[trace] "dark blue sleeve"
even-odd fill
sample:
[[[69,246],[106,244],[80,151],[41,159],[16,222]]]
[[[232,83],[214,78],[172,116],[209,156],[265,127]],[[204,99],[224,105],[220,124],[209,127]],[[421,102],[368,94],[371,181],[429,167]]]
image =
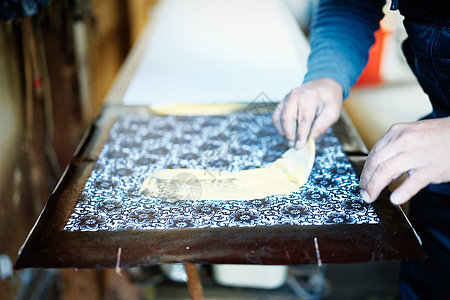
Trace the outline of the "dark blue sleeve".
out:
[[[2,0],[0,3],[0,21],[7,21],[18,18],[31,16],[37,14],[40,8],[44,7],[49,5],[50,0]]]
[[[368,60],[368,53],[371,46],[375,42],[374,33],[379,27],[379,22],[384,16],[382,9],[385,3],[385,0],[321,0],[316,14],[310,36],[311,49],[311,53],[308,60],[308,71],[305,77],[304,82],[326,77],[334,79],[343,86],[344,94],[344,100],[349,95],[350,89],[357,80]]]

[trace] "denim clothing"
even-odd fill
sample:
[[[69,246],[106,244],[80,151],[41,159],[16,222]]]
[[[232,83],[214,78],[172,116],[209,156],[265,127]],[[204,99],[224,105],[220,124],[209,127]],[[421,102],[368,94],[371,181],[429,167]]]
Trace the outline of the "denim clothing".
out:
[[[407,261],[403,263],[401,273],[400,286],[402,294],[402,299],[450,299],[450,183],[435,185],[430,185],[410,200],[410,208],[409,219],[423,242],[423,246],[429,258],[424,261]],[[426,118],[437,118],[450,116],[450,29],[447,21],[443,20],[431,22],[418,22],[405,20],[405,27],[409,37],[403,44],[403,50],[407,60],[423,89],[429,96],[434,111]]]
[[[381,9],[385,1],[375,0],[321,0],[314,22],[310,37],[311,47],[311,54],[308,61],[308,71],[303,82],[326,77],[335,79],[343,87],[345,99],[347,97],[351,87],[356,81],[367,61],[369,48],[374,41],[373,34],[378,28],[378,23],[383,15]],[[428,94],[434,111],[429,117],[433,118],[450,117],[450,51],[449,0],[391,0],[391,9],[398,9],[405,17],[405,27],[409,37],[403,44],[403,50],[407,60],[423,89]],[[410,261],[404,262],[401,273],[400,286],[403,299],[450,299],[450,183],[430,185],[417,194],[410,202],[410,221],[422,240],[424,248],[428,255],[428,259],[421,261]]]
[[[450,31],[449,22],[441,21],[437,21],[430,23],[409,21],[405,20],[404,24],[409,37],[403,44],[403,51],[409,65],[417,78],[425,93],[429,96],[433,109],[433,114],[432,116],[436,118],[450,116]]]
[[[427,260],[421,261],[405,261],[402,265],[400,277],[400,287],[402,299],[450,299],[450,188],[450,183],[431,185],[421,191],[414,197],[410,201],[410,207],[409,218],[416,231],[422,240],[423,246],[428,256]]]
[[[386,1],[382,0],[320,0],[317,11],[314,17],[310,36],[311,54],[308,60],[308,70],[304,79],[304,83],[317,79],[327,77],[334,79],[342,86],[344,99],[348,97],[351,88],[356,82],[368,60],[369,49],[375,40],[374,33],[379,27],[379,22],[384,16],[382,9]],[[448,17],[450,13],[450,0],[391,0],[391,10],[399,9],[400,13],[404,15],[406,20],[427,22],[426,24],[435,21],[448,22]]]
[[[450,6],[450,1],[446,0],[398,0],[398,5],[397,7],[400,12],[406,19],[410,21],[429,22],[440,20],[444,20],[448,18],[449,14]],[[395,0],[391,1],[395,3]]]

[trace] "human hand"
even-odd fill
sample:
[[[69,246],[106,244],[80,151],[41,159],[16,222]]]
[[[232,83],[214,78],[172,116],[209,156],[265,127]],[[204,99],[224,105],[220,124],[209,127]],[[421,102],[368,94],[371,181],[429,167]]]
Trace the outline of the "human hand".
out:
[[[334,80],[329,78],[323,78],[308,82],[299,87],[292,90],[277,107],[274,112],[272,118],[274,124],[279,134],[286,138],[290,146],[299,149],[305,145],[309,136],[316,139],[338,120],[343,100],[343,90],[340,84]]]
[[[387,185],[404,173],[408,173],[408,176],[401,185],[392,192],[390,200],[395,205],[403,204],[429,184],[436,184],[450,182],[450,117],[419,121],[411,123],[401,123],[393,125],[387,132],[375,145],[370,152],[362,172],[360,184],[361,195],[366,202],[373,202]]]

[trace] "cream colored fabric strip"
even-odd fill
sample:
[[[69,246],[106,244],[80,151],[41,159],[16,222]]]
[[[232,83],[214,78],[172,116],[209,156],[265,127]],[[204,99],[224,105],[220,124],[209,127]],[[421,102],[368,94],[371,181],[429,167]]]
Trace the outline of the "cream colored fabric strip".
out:
[[[208,170],[170,169],[163,170],[153,174],[144,181],[141,191],[145,191],[154,197],[176,200],[249,200],[262,198],[273,195],[287,195],[300,188],[307,181],[313,165],[315,156],[315,146],[314,142],[311,138],[303,149],[298,150],[291,148],[269,166],[265,168],[252,169],[239,172],[224,172]]]
[[[155,105],[149,106],[150,111],[156,114],[163,115],[191,115],[195,116],[202,115],[212,115],[210,116],[219,115],[227,115],[236,112],[244,110],[250,104],[246,103],[228,103],[206,104],[179,104],[169,104]]]
[[[162,115],[196,116],[206,115],[213,116],[222,116],[238,112],[246,112],[254,114],[272,113],[275,108],[275,104],[272,102],[259,102],[257,103],[223,103],[201,104],[186,104],[180,103],[158,104],[148,106],[149,110],[153,113],[160,115]]]

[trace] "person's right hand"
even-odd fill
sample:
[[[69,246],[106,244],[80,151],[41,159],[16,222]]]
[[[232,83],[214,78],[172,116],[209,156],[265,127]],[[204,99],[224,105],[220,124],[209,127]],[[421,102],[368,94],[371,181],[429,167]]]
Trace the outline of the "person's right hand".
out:
[[[329,78],[322,78],[307,82],[301,86],[292,90],[277,107],[274,112],[272,118],[274,124],[279,134],[286,138],[290,146],[299,149],[305,145],[309,135],[315,140],[320,136],[339,119],[340,112],[343,101],[343,90],[340,84],[334,80]]]

